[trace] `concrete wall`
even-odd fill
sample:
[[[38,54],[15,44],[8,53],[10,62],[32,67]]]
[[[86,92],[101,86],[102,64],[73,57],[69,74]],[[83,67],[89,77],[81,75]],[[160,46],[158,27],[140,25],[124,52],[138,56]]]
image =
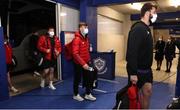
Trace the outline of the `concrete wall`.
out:
[[[124,15],[108,7],[99,7],[98,9],[98,13],[99,15],[103,15],[110,18],[121,21],[122,23],[124,20]]]
[[[115,21],[106,17],[100,16],[99,14],[98,19],[98,51],[102,52],[106,52],[111,50],[115,50],[113,51],[117,52],[116,55],[116,61],[119,61],[124,59],[124,53],[123,55],[124,49],[124,37],[122,33],[122,23],[121,23],[117,21]]]
[[[153,40],[156,42],[160,36],[163,36],[163,40],[166,41],[167,41],[168,37],[170,36],[169,31],[168,29],[155,29],[153,34],[155,39]]]
[[[61,14],[62,13],[67,14],[65,16],[61,16],[61,27],[62,31],[77,31],[78,30],[79,18],[80,14],[78,10],[64,6],[62,6]]]
[[[125,17],[123,24],[123,33],[125,41],[124,39],[125,42],[124,43],[124,56],[126,56],[127,44],[128,36],[130,29],[132,25],[132,21],[130,19],[130,15],[124,15],[124,19]],[[125,59],[125,58],[124,57],[124,59]]]
[[[98,49],[96,50],[101,51],[108,51],[113,49],[116,53],[116,73],[121,73],[119,67],[121,63],[121,62],[125,60],[127,44],[128,35],[130,28],[132,24],[131,20],[130,19],[130,15],[126,15],[118,12],[108,7],[99,7],[98,10],[98,38],[97,44]],[[104,23],[106,24],[103,24]]]
[[[132,25],[128,22],[126,22],[128,16],[125,16],[125,15],[114,10],[108,7],[99,7],[98,10],[98,14],[103,16],[99,17],[98,22],[102,22],[98,24],[98,51],[107,51],[111,49],[115,49],[113,50],[117,52],[117,57],[116,57],[118,61],[124,60],[125,59],[126,43],[126,38],[128,34],[129,28],[130,27],[126,25],[130,25],[128,24]],[[119,29],[114,31],[114,34],[111,30],[111,28],[119,28]],[[102,21],[103,19],[100,18],[104,17],[108,17],[107,18],[103,18],[107,20],[106,21]],[[101,23],[105,23],[108,24],[109,24],[109,26],[107,25],[106,26]],[[106,45],[104,45],[108,43],[106,42],[111,42],[110,44]],[[109,22],[113,21],[114,19],[114,23],[113,24]],[[114,24],[116,21],[116,25]],[[112,20],[109,20],[107,19],[111,19]],[[104,32],[101,31],[104,30]],[[120,30],[119,31],[119,32],[116,31]],[[109,29],[110,31],[107,30]],[[118,26],[119,25],[121,26]],[[117,27],[114,27],[115,26]]]

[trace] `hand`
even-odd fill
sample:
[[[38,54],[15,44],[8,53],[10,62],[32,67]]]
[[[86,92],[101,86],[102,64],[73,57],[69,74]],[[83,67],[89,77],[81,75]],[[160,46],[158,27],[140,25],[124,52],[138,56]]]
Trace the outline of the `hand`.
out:
[[[131,75],[130,78],[130,82],[131,80],[132,84],[136,84],[138,80],[138,79],[137,75]]]
[[[37,55],[39,53],[35,52],[34,51],[34,55]]]
[[[50,49],[47,49],[46,53],[50,53]]]
[[[55,55],[58,56],[59,54],[59,53],[56,49],[55,51]]]
[[[90,65],[86,64],[84,66],[83,64],[83,68],[86,70],[89,70],[89,66]]]

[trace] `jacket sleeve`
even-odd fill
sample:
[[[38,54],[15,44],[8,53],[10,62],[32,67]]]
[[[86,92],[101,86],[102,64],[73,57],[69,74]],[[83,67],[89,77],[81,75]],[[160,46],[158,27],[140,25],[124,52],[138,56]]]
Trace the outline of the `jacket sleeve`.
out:
[[[30,47],[29,49],[32,53],[33,50],[32,48],[33,40],[32,36],[33,37],[31,34],[29,41],[29,47]]]
[[[175,40],[175,42],[174,42],[176,47],[180,50],[180,40],[178,39],[179,40]]]
[[[158,50],[158,41],[157,41],[155,46],[155,50]]]
[[[173,55],[175,56],[176,49],[174,41],[173,42]]]
[[[78,60],[78,63],[82,65],[82,66],[86,64],[86,62],[81,58],[79,54],[80,50],[79,48],[81,47],[79,47],[80,43],[80,38],[75,37],[72,44],[72,51],[73,57],[77,62]]]
[[[128,42],[127,49],[126,58],[127,64],[128,74],[132,75],[136,75],[137,74],[138,64],[138,53],[141,48],[141,45],[143,41],[144,36],[146,36],[146,30],[142,29],[144,28],[137,27],[139,28],[135,28],[129,32]]]
[[[38,41],[37,46],[37,47],[41,52],[46,53],[47,52],[47,48],[44,47],[45,41],[45,37],[43,36],[41,36]]]
[[[165,45],[164,52],[166,55],[168,48],[168,43],[166,41]]]
[[[61,45],[60,41],[56,36],[55,38],[55,50],[59,52],[60,55],[61,52]]]

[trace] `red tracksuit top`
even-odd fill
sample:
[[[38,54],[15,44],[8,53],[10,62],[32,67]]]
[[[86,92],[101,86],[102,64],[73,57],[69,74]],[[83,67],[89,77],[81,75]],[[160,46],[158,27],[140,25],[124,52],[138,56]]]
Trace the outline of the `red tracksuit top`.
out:
[[[38,41],[37,48],[43,53],[44,53],[46,61],[47,60],[52,60],[52,56],[51,58],[52,54],[51,43],[50,38],[51,37],[45,36],[47,35],[44,35],[40,36],[40,37]],[[61,52],[61,44],[59,39],[57,38],[59,37],[54,36],[54,52],[55,54],[55,50],[59,52],[60,55]],[[47,54],[47,49],[50,49],[51,51],[48,53]],[[56,60],[57,57],[54,53],[54,57]]]
[[[138,92],[138,87],[136,85],[132,85],[132,86],[128,88],[128,92],[126,93],[128,93],[129,103],[129,109],[137,109],[137,110],[141,109],[140,100],[140,98]]]
[[[89,48],[90,46],[88,37],[83,37],[81,33],[80,35],[80,32],[76,32],[75,34],[75,38],[73,40],[72,45],[72,49],[73,59],[76,64],[79,64],[83,66],[83,65],[87,64],[90,60],[90,55]]]
[[[10,44],[8,43],[6,44],[4,44],[6,56],[6,64],[12,64],[12,48]]]

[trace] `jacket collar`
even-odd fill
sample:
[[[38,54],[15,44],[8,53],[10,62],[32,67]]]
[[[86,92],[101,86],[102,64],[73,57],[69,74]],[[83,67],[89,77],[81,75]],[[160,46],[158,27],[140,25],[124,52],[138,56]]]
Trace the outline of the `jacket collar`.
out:
[[[86,34],[85,38],[81,33],[82,32],[78,31],[78,36],[82,39],[87,39],[88,36]]]

